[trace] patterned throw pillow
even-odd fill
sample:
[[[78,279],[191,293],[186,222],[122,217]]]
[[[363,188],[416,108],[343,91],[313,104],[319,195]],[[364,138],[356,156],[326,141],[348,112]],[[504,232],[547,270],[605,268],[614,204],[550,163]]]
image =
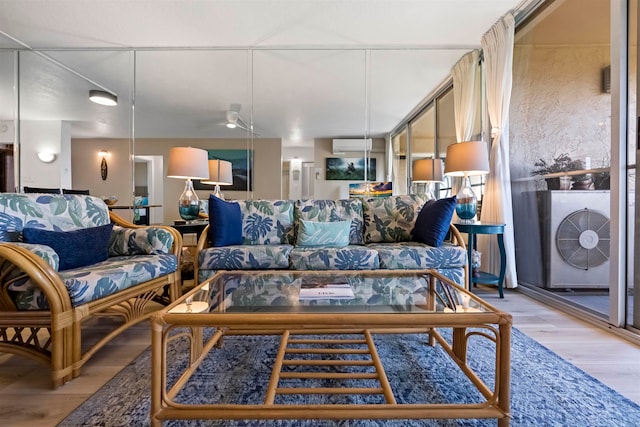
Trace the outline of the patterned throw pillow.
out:
[[[351,221],[320,222],[314,221],[307,221],[301,220],[299,225],[298,236],[296,246],[315,246],[338,247],[343,247],[349,245],[349,236]]]
[[[59,269],[61,271],[94,264],[107,259],[109,254],[108,249],[109,241],[114,224],[110,223],[102,226],[86,228],[68,231],[55,231],[36,228],[25,227],[23,230],[24,243],[41,244],[51,247],[59,256],[60,260]]]
[[[294,202],[289,200],[246,200],[239,202],[242,214],[242,226],[243,244],[254,245],[269,245],[294,244],[293,231]]]
[[[418,214],[427,200],[426,196],[418,195],[402,195],[385,198],[369,198],[363,200],[364,222],[365,231],[364,235],[366,243],[393,242],[412,241],[411,232],[413,228]]]

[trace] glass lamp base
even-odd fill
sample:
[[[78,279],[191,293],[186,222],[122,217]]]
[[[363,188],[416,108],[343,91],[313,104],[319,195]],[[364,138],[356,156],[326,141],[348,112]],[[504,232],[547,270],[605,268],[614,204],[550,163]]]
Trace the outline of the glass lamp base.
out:
[[[473,222],[477,212],[477,197],[471,188],[469,178],[465,176],[463,186],[457,194],[456,197],[456,213],[462,223],[468,223]]]
[[[187,179],[184,190],[179,199],[178,204],[179,214],[181,218],[187,221],[197,219],[199,215],[199,200],[193,188],[192,181],[189,179]]]
[[[218,198],[222,200],[225,200],[224,196],[221,190],[220,191],[220,187],[217,183],[213,194],[213,195]]]

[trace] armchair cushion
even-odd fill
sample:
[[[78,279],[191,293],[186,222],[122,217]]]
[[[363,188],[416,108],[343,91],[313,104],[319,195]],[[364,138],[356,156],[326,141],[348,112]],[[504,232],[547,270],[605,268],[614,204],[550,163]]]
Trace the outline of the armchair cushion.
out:
[[[102,226],[84,228],[68,231],[54,231],[28,227],[23,228],[24,243],[42,244],[50,247],[59,255],[60,261],[59,270],[61,271],[94,264],[107,259],[109,254],[108,249],[109,240],[112,232],[113,224],[110,223]]]

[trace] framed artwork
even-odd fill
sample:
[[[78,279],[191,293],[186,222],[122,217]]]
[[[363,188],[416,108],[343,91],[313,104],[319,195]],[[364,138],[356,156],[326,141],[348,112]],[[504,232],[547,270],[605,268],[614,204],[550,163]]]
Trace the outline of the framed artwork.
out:
[[[349,184],[349,197],[352,198],[358,197],[375,198],[390,197],[392,194],[392,182],[365,182],[361,183],[353,183]]]
[[[365,179],[365,158],[326,158],[326,163],[325,180],[352,180],[356,181]],[[369,158],[369,168],[368,166],[367,178],[376,177],[376,158]]]
[[[223,192],[230,191],[252,191],[253,169],[253,150],[235,149],[207,149],[209,160],[219,159],[228,161],[232,163],[233,185],[220,186]],[[201,184],[200,180],[193,180],[194,189],[199,190],[214,190],[214,185]]]

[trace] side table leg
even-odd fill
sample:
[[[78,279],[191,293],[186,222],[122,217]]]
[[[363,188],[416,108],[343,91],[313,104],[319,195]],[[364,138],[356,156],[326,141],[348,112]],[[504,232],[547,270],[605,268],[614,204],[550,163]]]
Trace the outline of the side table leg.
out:
[[[497,237],[500,255],[500,270],[498,286],[499,294],[499,298],[504,298],[503,291],[503,287],[506,269],[506,253],[504,243],[503,234],[498,234]]]

